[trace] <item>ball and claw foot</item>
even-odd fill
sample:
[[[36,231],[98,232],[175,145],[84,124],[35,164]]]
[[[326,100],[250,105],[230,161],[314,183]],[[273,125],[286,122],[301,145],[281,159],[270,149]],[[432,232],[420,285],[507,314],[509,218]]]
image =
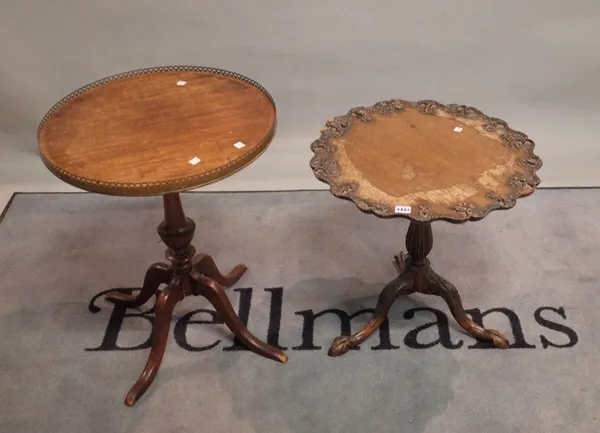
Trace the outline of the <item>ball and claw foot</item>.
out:
[[[328,356],[335,357],[340,356],[346,353],[353,348],[358,347],[358,341],[352,336],[343,335],[335,338],[330,347],[328,351]]]
[[[465,331],[476,339],[484,341],[491,341],[497,349],[505,349],[509,347],[509,341],[503,334],[496,330],[482,327],[476,324],[465,312],[460,296],[456,287],[450,282],[429,268],[426,275],[428,283],[422,292],[426,294],[436,295],[442,297],[446,302],[454,318]]]
[[[328,351],[328,355],[334,357],[340,356],[357,347],[378,329],[385,321],[389,311],[396,298],[401,294],[413,293],[413,273],[410,267],[401,272],[399,276],[387,284],[380,293],[378,299],[377,304],[368,323],[355,333],[351,335],[342,335],[335,338]]]
[[[509,346],[509,340],[502,334],[498,331],[493,329],[489,329],[485,328],[478,338],[481,340],[487,340],[492,342],[496,348],[501,349],[507,349]]]

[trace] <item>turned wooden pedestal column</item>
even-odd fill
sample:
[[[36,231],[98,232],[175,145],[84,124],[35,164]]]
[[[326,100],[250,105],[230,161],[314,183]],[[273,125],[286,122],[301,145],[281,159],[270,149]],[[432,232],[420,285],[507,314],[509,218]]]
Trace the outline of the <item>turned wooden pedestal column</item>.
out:
[[[184,215],[179,194],[171,193],[163,196],[165,216],[164,221],[158,226],[158,234],[167,247],[166,257],[172,264],[155,263],[148,269],[142,289],[137,296],[115,293],[107,295],[107,300],[132,308],[139,307],[148,301],[152,296],[157,295],[156,308],[156,318],[151,351],[145,368],[125,399],[125,404],[131,406],[139,399],[151,384],[159,369],[166,347],[173,311],[177,303],[187,296],[202,296],[210,302],[239,341],[253,351],[261,355],[283,363],[287,362],[287,356],[280,350],[266,344],[250,333],[237,315],[226,294],[224,288],[235,284],[248,268],[240,263],[232,271],[225,275],[220,272],[211,256],[206,254],[196,254],[196,250],[191,244],[195,230],[195,223]],[[160,284],[167,284],[162,291],[157,290]]]

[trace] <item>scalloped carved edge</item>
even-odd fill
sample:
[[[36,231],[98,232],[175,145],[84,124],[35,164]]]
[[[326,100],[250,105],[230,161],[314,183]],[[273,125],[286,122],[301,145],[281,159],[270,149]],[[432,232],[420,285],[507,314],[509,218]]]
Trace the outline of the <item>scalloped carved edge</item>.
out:
[[[161,66],[139,69],[117,74],[97,80],[74,91],[63,98],[52,107],[45,115],[38,126],[37,135],[38,142],[43,127],[56,111],[74,98],[89,90],[113,81],[145,74],[151,74],[159,72],[199,72],[225,76],[242,81],[255,87],[259,90],[268,98],[272,105],[275,113],[275,121],[263,139],[250,151],[225,165],[199,175],[194,175],[166,181],[129,183],[109,182],[100,181],[75,175],[64,170],[54,164],[40,152],[41,158],[46,167],[58,178],[80,189],[109,195],[130,196],[139,196],[156,195],[193,189],[215,182],[235,173],[250,164],[263,153],[271,142],[277,130],[277,110],[276,105],[272,97],[264,87],[255,81],[243,75],[226,70],[212,67],[181,65],[183,66]]]
[[[361,211],[372,213],[380,217],[400,217],[419,222],[428,222],[439,220],[454,222],[476,221],[483,218],[492,211],[514,207],[518,198],[525,197],[533,193],[541,181],[535,172],[542,166],[542,160],[534,153],[535,143],[524,133],[511,129],[504,120],[486,115],[475,107],[457,104],[444,104],[431,100],[422,100],[414,102],[396,99],[379,102],[369,107],[360,106],[350,109],[347,114],[329,119],[321,130],[320,137],[311,143],[310,148],[314,154],[309,163],[316,178],[328,184],[333,195],[353,201]],[[357,194],[358,184],[352,183],[338,182],[337,178],[342,174],[335,156],[335,146],[331,143],[332,139],[341,137],[350,131],[354,120],[362,122],[372,122],[372,114],[390,114],[402,112],[406,108],[417,108],[422,114],[435,115],[440,111],[455,118],[481,122],[482,128],[491,133],[496,133],[506,147],[513,149],[524,149],[527,157],[516,162],[524,169],[524,173],[518,173],[508,179],[507,185],[512,191],[506,198],[493,191],[489,191],[486,196],[490,204],[485,207],[477,207],[471,204],[464,203],[450,207],[445,214],[432,214],[428,205],[416,205],[416,211],[410,215],[398,214],[390,206],[379,203],[367,203]]]

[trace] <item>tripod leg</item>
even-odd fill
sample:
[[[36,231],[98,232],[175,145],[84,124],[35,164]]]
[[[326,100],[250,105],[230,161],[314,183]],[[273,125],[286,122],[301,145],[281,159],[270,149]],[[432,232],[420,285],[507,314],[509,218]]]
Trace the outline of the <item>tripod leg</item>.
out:
[[[334,357],[340,356],[346,353],[352,348],[356,347],[364,341],[374,332],[378,329],[385,320],[391,307],[399,294],[407,294],[411,292],[412,286],[413,273],[410,267],[406,270],[395,279],[386,285],[380,293],[375,310],[370,320],[365,326],[355,333],[349,336],[339,336],[335,338],[328,351],[328,355]]]
[[[479,326],[469,318],[464,309],[460,296],[456,287],[451,283],[436,273],[430,268],[427,273],[427,286],[423,292],[427,294],[432,294],[442,297],[446,302],[453,316],[460,326],[471,335],[479,340],[490,341],[498,348],[504,349],[509,346],[509,341],[503,334],[493,329],[486,329]]]
[[[198,272],[216,281],[223,286],[228,287],[236,283],[246,271],[247,267],[242,264],[237,265],[233,270],[226,275],[221,274],[212,257],[207,254],[197,254],[193,260],[193,268]]]
[[[283,363],[287,362],[288,356],[279,350],[263,342],[249,332],[237,315],[227,296],[223,287],[216,281],[211,279],[206,276],[193,270],[190,276],[192,277],[193,293],[205,297],[214,307],[224,320],[226,324],[233,334],[248,348],[258,354]]]
[[[182,300],[184,296],[182,287],[178,284],[170,284],[159,295],[156,305],[155,326],[153,336],[152,348],[147,362],[142,373],[127,395],[124,403],[128,406],[133,406],[146,391],[149,387],[154,379],[160,366],[165,350],[174,308],[177,303]]]
[[[107,294],[105,298],[108,301],[129,308],[136,308],[141,306],[147,302],[152,296],[156,294],[160,285],[169,283],[173,274],[171,266],[163,263],[153,263],[148,269],[146,273],[142,289],[137,295],[131,295],[115,292]]]

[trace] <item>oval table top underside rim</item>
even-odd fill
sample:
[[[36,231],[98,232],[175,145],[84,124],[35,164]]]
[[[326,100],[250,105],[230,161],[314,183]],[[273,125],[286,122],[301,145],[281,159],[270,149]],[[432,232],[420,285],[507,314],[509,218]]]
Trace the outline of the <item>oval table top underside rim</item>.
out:
[[[273,98],[263,86],[249,78],[237,73],[222,69],[198,66],[159,66],[161,67],[145,68],[113,75],[90,83],[72,92],[63,98],[48,111],[40,123],[37,133],[38,143],[44,126],[56,111],[73,99],[89,90],[113,81],[136,76],[166,72],[194,72],[205,73],[223,76],[239,80],[256,88],[266,97],[272,106],[274,118],[271,126],[267,133],[255,146],[235,159],[222,166],[196,175],[183,176],[179,178],[165,181],[135,182],[116,182],[99,180],[81,176],[71,173],[55,164],[43,153],[39,144],[40,156],[45,166],[58,178],[73,186],[90,192],[120,196],[143,196],[158,195],[195,189],[216,182],[234,174],[250,164],[266,150],[274,137],[277,127],[277,110]]]

